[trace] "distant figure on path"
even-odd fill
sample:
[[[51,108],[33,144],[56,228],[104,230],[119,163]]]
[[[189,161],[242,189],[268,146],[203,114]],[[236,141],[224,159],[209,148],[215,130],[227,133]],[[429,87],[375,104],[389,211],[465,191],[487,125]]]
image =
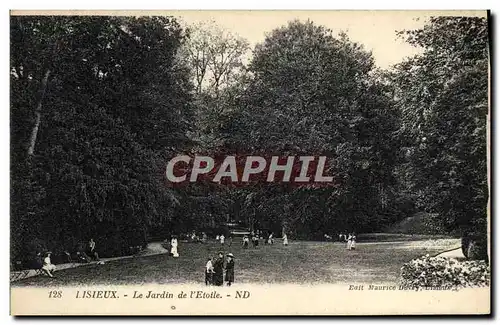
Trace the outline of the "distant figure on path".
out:
[[[255,235],[253,235],[252,238],[252,243],[254,248],[258,247],[259,241],[258,237]]]
[[[351,236],[351,244],[350,248],[351,250],[355,250],[356,248],[356,237],[354,233]]]
[[[220,237],[220,243],[223,247],[225,242],[225,237],[226,236],[222,235]]]
[[[232,253],[228,253],[230,254],[227,254],[228,259],[226,265],[226,272],[225,281],[226,281],[228,286],[232,286],[231,285],[234,281],[234,257]]]
[[[347,239],[347,249],[350,250],[352,249],[352,245],[353,235],[352,233],[349,233],[349,235]]]
[[[223,284],[223,279],[224,261],[223,256],[224,256],[222,252],[219,252],[218,257],[215,262],[213,267],[214,271],[213,280],[213,284],[217,286],[222,286]]]
[[[244,249],[248,248],[249,244],[249,239],[247,235],[244,235],[243,240],[243,248],[246,248]]]
[[[282,237],[283,241],[283,245],[286,246],[288,245],[288,239],[286,234],[287,233],[283,234],[283,239]]]
[[[173,236],[171,240],[171,253],[173,257],[179,257],[178,250],[178,241],[176,237],[177,236]]]
[[[52,273],[53,272],[55,272],[56,268],[56,266],[55,265],[51,263],[51,253],[50,251],[46,253],[43,262],[42,270],[50,277],[54,277]]]
[[[213,283],[213,279],[214,269],[212,261],[212,260],[211,256],[208,260],[206,264],[205,271],[205,284],[208,285],[212,285]]]
[[[268,238],[268,244],[272,245],[274,243],[273,234],[274,233],[271,233]]]

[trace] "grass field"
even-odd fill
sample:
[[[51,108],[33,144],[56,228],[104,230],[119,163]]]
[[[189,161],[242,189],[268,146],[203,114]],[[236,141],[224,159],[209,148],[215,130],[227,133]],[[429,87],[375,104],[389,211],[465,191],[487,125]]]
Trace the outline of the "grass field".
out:
[[[262,245],[257,248],[243,249],[239,244],[224,248],[224,252],[232,252],[235,256],[235,279],[237,283],[299,283],[303,284],[324,283],[352,283],[369,282],[380,283],[397,282],[401,266],[412,259],[427,254],[433,255],[448,249],[459,247],[459,239],[433,239],[426,240],[390,242],[358,243],[356,251],[347,251],[343,243],[291,241],[289,246],[285,247],[279,242],[271,246]],[[53,279],[40,276],[26,279],[12,283],[13,286],[43,286],[113,284],[117,285],[155,283],[204,283],[204,266],[208,256],[214,257],[222,247],[216,243],[180,243],[179,248],[180,258],[173,258],[165,254],[113,261],[102,265],[90,265],[59,271]]]

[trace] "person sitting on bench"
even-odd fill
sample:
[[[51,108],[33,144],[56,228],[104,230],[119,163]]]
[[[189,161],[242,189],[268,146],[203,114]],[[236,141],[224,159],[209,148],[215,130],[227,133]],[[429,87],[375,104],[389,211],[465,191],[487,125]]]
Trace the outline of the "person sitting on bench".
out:
[[[55,265],[51,263],[51,251],[47,252],[43,261],[42,271],[50,277],[54,277],[53,276],[52,272],[55,272],[56,268],[56,266]]]
[[[79,251],[76,253],[78,262],[83,263],[87,263],[91,262],[91,260],[89,256],[83,251]]]

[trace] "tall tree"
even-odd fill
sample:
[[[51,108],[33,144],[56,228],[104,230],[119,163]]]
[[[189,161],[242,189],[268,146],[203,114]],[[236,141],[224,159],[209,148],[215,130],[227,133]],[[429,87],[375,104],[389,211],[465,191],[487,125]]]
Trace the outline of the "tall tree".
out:
[[[171,17],[11,17],[11,95],[12,199],[13,257],[30,250],[30,242],[36,241],[51,249],[72,249],[78,241],[85,241],[91,236],[99,239],[102,252],[106,254],[125,254],[129,247],[145,243],[148,226],[173,218],[178,200],[175,193],[164,185],[163,172],[166,160],[180,150],[190,146],[188,135],[192,119],[190,71],[176,58],[184,38],[184,32],[178,23]],[[35,148],[31,166],[24,165],[26,147],[32,148],[33,125],[38,125]],[[39,110],[39,93],[41,88],[46,88],[42,105],[51,109]],[[53,44],[56,44],[57,55],[51,55]],[[46,82],[47,69],[50,69],[50,81]]]
[[[486,208],[488,197],[486,161],[486,116],[488,108],[488,73],[489,69],[488,28],[486,19],[473,17],[435,17],[430,19],[423,28],[399,33],[411,44],[423,48],[423,53],[411,58],[396,66],[393,77],[397,100],[402,116],[401,136],[406,139],[407,167],[415,192],[420,193],[419,202],[422,208],[439,215],[436,225],[444,231],[475,232],[486,239]]]
[[[325,226],[332,230],[343,231],[347,228],[357,231],[379,226],[376,214],[384,207],[381,198],[384,192],[390,192],[394,160],[391,153],[395,146],[392,135],[397,128],[397,115],[383,86],[373,75],[374,65],[372,56],[358,44],[350,41],[344,33],[335,38],[331,31],[310,22],[292,21],[286,26],[273,30],[261,44],[257,45],[249,69],[252,76],[236,98],[233,106],[239,108],[228,113],[222,131],[225,135],[225,146],[232,150],[260,153],[277,153],[281,155],[327,155],[332,163],[327,173],[335,175],[336,183],[334,187],[320,188],[286,189],[279,186],[271,186],[259,190],[253,200],[263,215],[278,217],[285,227],[316,224],[318,229],[304,229],[308,232],[325,230]]]
[[[245,56],[249,49],[249,44],[247,40],[226,30],[212,22],[208,23],[199,23],[191,26],[189,39],[185,46],[185,50],[188,61],[194,72],[194,77],[197,93],[207,92],[218,98],[220,93],[221,89],[231,84],[240,72],[244,65]]]

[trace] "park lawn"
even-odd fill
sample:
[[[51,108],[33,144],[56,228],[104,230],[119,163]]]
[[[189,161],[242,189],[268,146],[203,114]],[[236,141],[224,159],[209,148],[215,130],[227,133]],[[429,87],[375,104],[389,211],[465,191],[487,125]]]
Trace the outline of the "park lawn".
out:
[[[401,266],[412,259],[427,254],[434,255],[446,250],[459,247],[459,240],[455,239],[433,240],[369,243],[358,243],[355,251],[346,251],[345,244],[326,242],[293,241],[286,247],[279,242],[271,246],[262,245],[257,248],[244,249],[239,245],[234,244],[230,247],[224,247],[225,253],[232,252],[235,256],[235,277],[237,283],[298,283],[303,284],[326,283],[358,283],[362,282],[381,283],[397,283]],[[174,258],[164,254],[112,261],[102,265],[90,265],[58,271],[53,279],[43,276],[32,277],[12,283],[13,286],[47,286],[112,284],[116,285],[157,283],[161,284],[174,283],[204,283],[204,268],[208,256],[214,257],[221,248],[219,244],[213,242],[208,244],[194,243],[179,243],[180,258]]]

